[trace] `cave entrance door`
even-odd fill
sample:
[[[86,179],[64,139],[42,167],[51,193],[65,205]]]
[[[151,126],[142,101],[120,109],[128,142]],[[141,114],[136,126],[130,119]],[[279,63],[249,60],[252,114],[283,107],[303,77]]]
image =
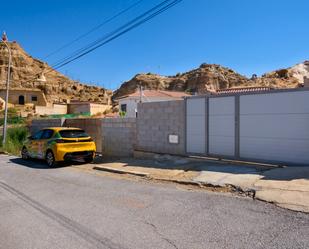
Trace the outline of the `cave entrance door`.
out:
[[[25,97],[22,95],[20,95],[19,98],[19,105],[24,105],[25,103]]]

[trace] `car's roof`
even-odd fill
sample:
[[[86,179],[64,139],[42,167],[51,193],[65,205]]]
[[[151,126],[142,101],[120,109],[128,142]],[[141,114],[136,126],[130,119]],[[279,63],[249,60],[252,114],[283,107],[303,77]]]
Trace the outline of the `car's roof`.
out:
[[[50,129],[55,131],[68,130],[81,130],[83,129],[72,127],[48,127],[41,130],[43,130]]]

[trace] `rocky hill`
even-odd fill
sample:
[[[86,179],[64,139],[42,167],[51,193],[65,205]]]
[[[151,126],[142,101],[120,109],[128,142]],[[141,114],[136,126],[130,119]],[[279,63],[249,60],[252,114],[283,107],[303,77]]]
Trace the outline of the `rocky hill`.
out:
[[[146,74],[138,74],[130,80],[123,83],[119,89],[114,93],[113,98],[115,98],[132,93],[141,85],[146,89],[172,90],[179,91],[196,92],[199,94],[203,94],[207,92],[212,92],[216,90],[239,87],[244,87],[265,86],[275,88],[291,88],[300,87],[303,82],[304,75],[309,78],[309,62],[307,61],[287,69],[281,69],[265,74],[258,78],[255,74],[250,78],[241,75],[231,69],[214,64],[203,64],[198,68],[185,73],[178,74],[174,76],[162,76],[150,73]]]
[[[64,102],[68,100],[91,101],[105,103],[109,102],[113,94],[113,99],[125,95],[132,93],[141,85],[146,89],[171,90],[178,91],[195,92],[199,94],[229,88],[242,87],[265,86],[276,88],[291,88],[300,87],[304,81],[304,77],[309,77],[309,60],[286,69],[281,69],[265,74],[260,77],[253,75],[250,79],[228,68],[214,64],[202,64],[199,68],[183,73],[179,73],[174,76],[163,76],[149,73],[145,74],[138,74],[128,81],[123,83],[119,89],[113,92],[100,87],[87,85],[70,79],[62,74],[53,69],[45,63],[30,56],[15,42],[9,43],[11,48],[13,57],[11,83],[11,87],[34,89],[41,89],[45,94],[49,102]],[[1,42],[0,45],[0,87],[4,87],[6,78],[8,55],[7,50]],[[43,82],[39,80],[43,73],[47,82]]]
[[[53,69],[45,63],[28,55],[17,42],[9,43],[12,53],[12,63],[11,86],[12,88],[16,87],[21,88],[40,89],[45,93],[46,97],[49,102],[64,102],[67,100],[92,101],[104,103],[107,103],[111,97],[112,93],[113,92],[100,87],[87,85],[70,79]],[[5,86],[7,70],[8,54],[7,50],[4,45],[0,42],[0,88]],[[46,81],[46,82],[39,81],[42,76],[42,71]]]

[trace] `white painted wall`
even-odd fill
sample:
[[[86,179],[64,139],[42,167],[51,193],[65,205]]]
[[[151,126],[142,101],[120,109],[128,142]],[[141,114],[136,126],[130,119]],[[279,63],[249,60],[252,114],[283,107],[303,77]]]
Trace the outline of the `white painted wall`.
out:
[[[235,97],[225,97],[209,98],[209,154],[227,156],[235,156]]]
[[[67,105],[55,104],[51,105],[53,106],[40,106],[36,105],[35,108],[35,113],[41,115],[45,115],[62,114],[67,114]]]
[[[309,164],[309,91],[300,91],[296,92],[286,92],[267,94],[248,95],[240,96],[240,157],[247,158],[274,161],[278,161],[294,163]]]
[[[126,99],[120,99],[119,102],[119,111],[121,111],[121,106],[122,104],[126,104],[127,105],[126,110],[127,108],[126,117],[131,117],[129,118],[136,117],[137,105],[138,102],[140,102],[136,99],[124,98]]]
[[[189,153],[197,153],[202,154],[206,153],[206,105],[205,98],[192,98],[188,99],[187,98],[186,113],[187,113],[186,118],[186,151]]]

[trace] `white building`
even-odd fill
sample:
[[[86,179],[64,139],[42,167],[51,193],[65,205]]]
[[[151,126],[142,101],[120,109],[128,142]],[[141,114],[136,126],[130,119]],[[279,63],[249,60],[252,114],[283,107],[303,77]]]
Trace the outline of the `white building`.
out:
[[[144,90],[140,92],[139,90],[134,93],[124,96],[121,97],[115,100],[119,102],[119,111],[121,111],[125,113],[125,117],[136,117],[137,115],[137,104],[141,102],[156,102],[165,101],[178,100],[182,99],[187,96],[192,96],[184,92],[169,91],[157,90]]]

